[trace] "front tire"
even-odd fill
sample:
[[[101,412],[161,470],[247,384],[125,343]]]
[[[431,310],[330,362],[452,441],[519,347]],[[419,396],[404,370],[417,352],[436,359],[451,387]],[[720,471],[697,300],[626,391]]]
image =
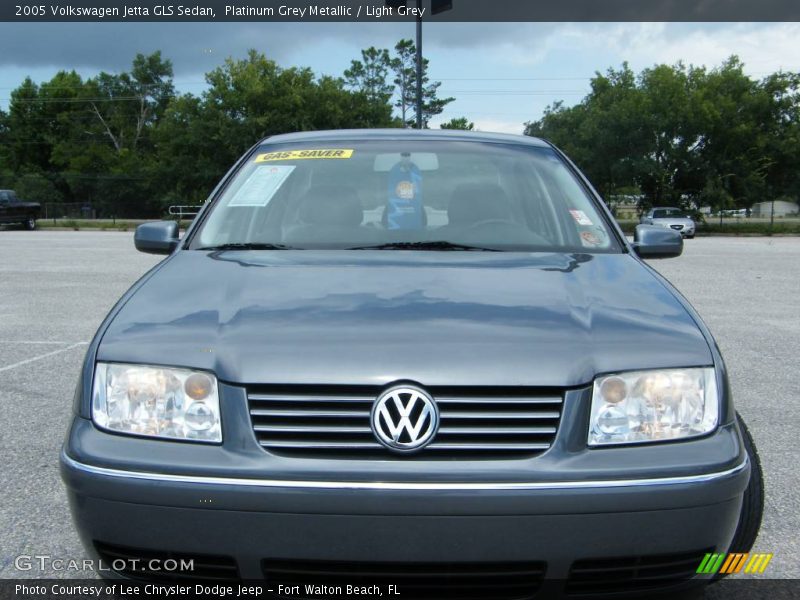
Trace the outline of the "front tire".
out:
[[[23,225],[24,229],[30,231],[35,230],[36,226],[36,221],[34,217],[30,217],[25,221],[24,220]]]
[[[764,486],[763,473],[758,453],[753,439],[741,416],[737,412],[737,421],[741,432],[744,445],[751,467],[750,482],[745,490],[738,524],[729,551],[739,553],[746,553],[751,550],[757,538],[763,516],[764,500]]]

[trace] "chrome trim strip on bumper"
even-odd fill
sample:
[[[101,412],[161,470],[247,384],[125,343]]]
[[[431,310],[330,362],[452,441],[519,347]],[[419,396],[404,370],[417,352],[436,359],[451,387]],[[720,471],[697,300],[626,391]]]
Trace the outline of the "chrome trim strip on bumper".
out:
[[[654,478],[607,480],[579,481],[473,483],[469,482],[381,482],[281,480],[181,475],[123,470],[89,465],[76,461],[68,456],[62,450],[61,459],[67,467],[95,475],[118,478],[177,483],[255,487],[356,490],[434,491],[509,490],[513,491],[616,488],[692,484],[707,482],[732,477],[746,468],[748,464],[747,458],[737,466],[724,471],[698,475]]]

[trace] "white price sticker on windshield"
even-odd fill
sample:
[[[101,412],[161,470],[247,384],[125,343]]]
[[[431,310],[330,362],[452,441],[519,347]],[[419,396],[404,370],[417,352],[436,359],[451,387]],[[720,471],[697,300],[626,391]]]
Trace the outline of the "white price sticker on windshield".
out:
[[[593,225],[592,221],[591,221],[583,211],[579,210],[571,209],[569,212],[578,225],[589,226]]]
[[[295,166],[277,165],[256,167],[235,193],[227,205],[231,207],[265,207],[277,192],[295,168]]]

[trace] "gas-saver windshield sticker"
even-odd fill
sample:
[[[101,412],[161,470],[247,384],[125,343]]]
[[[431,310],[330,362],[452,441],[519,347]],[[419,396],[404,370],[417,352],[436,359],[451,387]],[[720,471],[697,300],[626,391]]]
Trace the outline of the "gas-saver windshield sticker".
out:
[[[592,221],[588,218],[584,212],[580,210],[570,209],[570,213],[578,225],[589,226],[593,225]]]
[[[295,166],[279,165],[266,165],[254,169],[234,194],[227,206],[234,207],[265,207],[277,192],[295,168]]]
[[[260,154],[256,157],[255,162],[259,163],[275,161],[292,160],[317,159],[348,159],[352,157],[354,149],[307,149],[301,150],[282,151]]]

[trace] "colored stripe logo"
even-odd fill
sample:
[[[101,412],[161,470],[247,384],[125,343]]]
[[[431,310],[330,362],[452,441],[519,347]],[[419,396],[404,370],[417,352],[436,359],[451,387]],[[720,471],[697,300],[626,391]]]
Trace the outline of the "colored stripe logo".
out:
[[[766,569],[773,556],[773,553],[731,553],[727,554],[721,553],[707,553],[695,572],[698,574],[734,574],[742,572],[750,574],[758,574],[763,573]]]

